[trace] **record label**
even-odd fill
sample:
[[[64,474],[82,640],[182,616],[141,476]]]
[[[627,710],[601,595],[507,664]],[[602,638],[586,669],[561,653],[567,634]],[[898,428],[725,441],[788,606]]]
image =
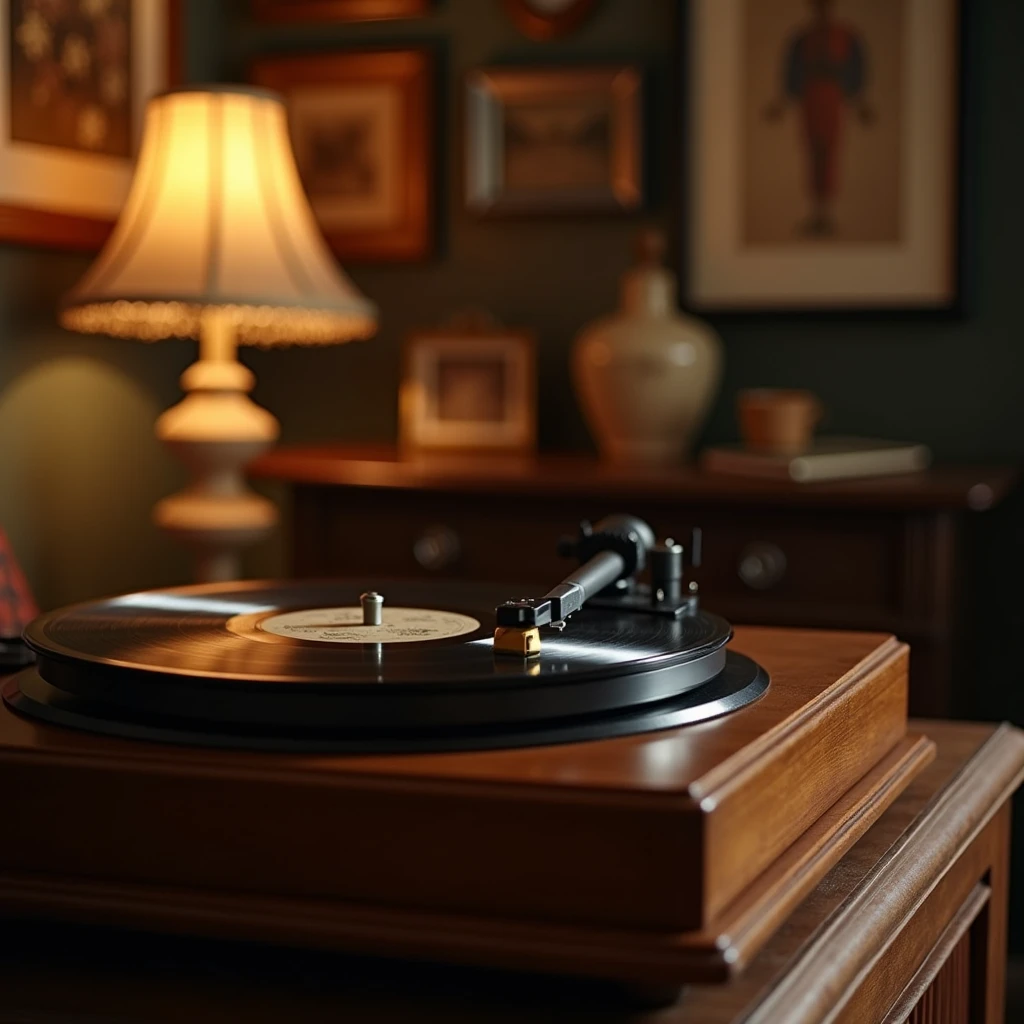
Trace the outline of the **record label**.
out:
[[[260,621],[257,628],[280,637],[310,641],[344,644],[391,643],[409,643],[453,638],[474,632],[481,627],[478,619],[459,613],[433,609],[384,606],[380,626],[364,625],[362,608],[350,606],[300,610],[271,616]]]

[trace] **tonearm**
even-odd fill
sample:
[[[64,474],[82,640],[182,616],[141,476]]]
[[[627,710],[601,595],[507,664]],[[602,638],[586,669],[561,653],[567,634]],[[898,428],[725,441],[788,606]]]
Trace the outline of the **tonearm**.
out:
[[[506,602],[496,608],[495,652],[530,657],[541,653],[540,628],[564,629],[569,617],[585,606],[611,608],[636,614],[678,617],[696,613],[699,604],[695,582],[683,593],[684,563],[699,567],[701,558],[701,531],[694,529],[688,556],[683,546],[670,539],[658,543],[651,527],[639,517],[614,514],[593,525],[584,520],[576,538],[564,538],[559,544],[559,555],[577,557],[581,565],[541,598],[525,598]],[[636,576],[650,565],[650,585],[639,584]]]

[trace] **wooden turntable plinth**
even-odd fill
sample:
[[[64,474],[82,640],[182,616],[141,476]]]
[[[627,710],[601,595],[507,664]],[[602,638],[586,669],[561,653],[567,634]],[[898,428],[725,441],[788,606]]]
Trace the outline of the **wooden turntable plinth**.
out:
[[[772,685],[758,702],[723,718],[681,729],[579,744],[486,752],[346,757],[221,752],[111,740],[45,725],[0,710],[0,770],[5,830],[0,852],[0,911],[171,930],[659,982],[720,978],[743,965],[793,908],[934,755],[930,740],[906,735],[907,648],[879,635],[741,628],[731,645],[768,669]]]

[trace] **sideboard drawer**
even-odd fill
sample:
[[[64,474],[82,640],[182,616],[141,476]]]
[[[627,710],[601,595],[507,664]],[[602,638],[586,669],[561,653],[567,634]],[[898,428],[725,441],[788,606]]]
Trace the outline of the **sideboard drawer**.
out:
[[[766,622],[803,613],[809,626],[824,614],[841,615],[844,621],[857,622],[867,614],[898,613],[906,608],[908,599],[901,586],[905,543],[901,522],[885,516],[853,517],[846,513],[811,515],[787,513],[756,513],[739,518],[725,513],[710,518],[704,530],[704,560],[698,576],[706,594],[749,615],[768,616]]]
[[[307,494],[300,488],[295,495],[295,567],[297,576],[366,575],[388,577],[475,580],[515,583],[553,583],[570,565],[554,551],[560,534],[569,533],[579,516],[516,499],[501,503],[489,498],[416,493],[329,491]]]
[[[301,575],[376,574],[383,576],[452,578],[553,585],[570,567],[555,551],[558,536],[572,532],[582,517],[597,518],[617,509],[595,509],[583,500],[552,502],[513,497],[329,490],[304,498],[301,488],[296,496],[297,569]],[[661,536],[673,536],[685,544],[694,525],[704,527],[704,561],[698,576],[709,599],[740,613],[736,621],[791,621],[803,611],[807,625],[829,625],[828,614],[844,623],[863,619],[872,626],[886,613],[900,613],[906,600],[901,585],[905,541],[899,518],[841,513],[750,512],[739,515],[733,510],[708,510],[640,501],[631,510],[647,519]]]

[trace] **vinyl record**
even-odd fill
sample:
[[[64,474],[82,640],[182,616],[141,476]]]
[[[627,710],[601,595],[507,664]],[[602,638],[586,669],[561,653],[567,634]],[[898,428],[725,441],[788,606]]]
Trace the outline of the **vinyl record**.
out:
[[[493,652],[494,608],[510,596],[507,587],[359,580],[331,582],[246,582],[144,592],[63,609],[35,620],[25,638],[37,655],[37,675],[22,688],[20,711],[57,716],[115,720],[198,734],[239,737],[256,745],[304,738],[329,744],[420,742],[454,736],[532,734],[654,711],[719,678],[726,668],[730,628],[724,620],[705,613],[674,619],[610,609],[585,609],[572,617],[565,631],[544,630],[540,657],[525,659]],[[382,625],[363,626],[359,595],[370,588],[384,595]]]

